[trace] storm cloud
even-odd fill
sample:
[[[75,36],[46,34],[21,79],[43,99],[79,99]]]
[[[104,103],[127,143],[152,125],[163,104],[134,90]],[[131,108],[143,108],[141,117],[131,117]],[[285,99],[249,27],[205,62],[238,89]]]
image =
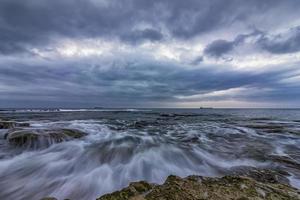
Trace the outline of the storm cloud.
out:
[[[49,106],[88,106],[101,105],[110,106],[165,107],[180,106],[181,102],[190,103],[191,107],[203,101],[225,101],[230,100],[248,102],[257,101],[296,106],[299,102],[295,101],[295,96],[300,98],[299,89],[300,84],[299,71],[300,31],[299,27],[300,17],[298,13],[300,2],[296,0],[279,1],[265,1],[253,0],[245,2],[234,0],[227,1],[217,0],[185,0],[162,0],[158,1],[138,0],[119,1],[115,0],[69,0],[61,1],[1,0],[0,5],[0,107]],[[266,53],[277,56],[271,59]]]
[[[72,0],[60,1],[56,0],[52,1],[42,0],[37,2],[29,0],[20,1],[16,0],[2,0],[0,8],[0,29],[1,51],[7,53],[20,50],[38,45],[43,45],[60,37],[82,38],[83,37],[97,37],[120,38],[126,40],[159,40],[164,36],[159,30],[163,29],[168,34],[172,37],[184,39],[190,38],[229,26],[235,23],[243,23],[247,26],[250,26],[257,21],[256,16],[264,15],[265,13],[276,14],[279,8],[281,12],[281,19],[271,22],[267,20],[265,24],[260,24],[264,28],[275,22],[279,24],[290,18],[289,12],[297,12],[300,5],[299,1],[295,0],[289,0],[284,2],[279,0],[273,1],[263,1],[255,0],[244,2],[235,0],[225,1],[215,0],[211,1],[207,0],[203,1],[189,0],[183,2],[179,0],[164,0],[160,1],[134,0],[119,1],[113,0],[109,1],[103,0]]]
[[[265,50],[271,53],[278,54],[292,53],[300,51],[300,26],[293,28],[286,33],[285,34],[281,34],[270,36],[266,36],[261,38],[258,42],[259,45]]]

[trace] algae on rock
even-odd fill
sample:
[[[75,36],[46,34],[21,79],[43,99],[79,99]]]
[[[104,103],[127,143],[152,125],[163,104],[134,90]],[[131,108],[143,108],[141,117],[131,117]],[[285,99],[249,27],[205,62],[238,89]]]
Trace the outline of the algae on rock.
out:
[[[184,200],[198,200],[202,199],[213,200],[300,200],[300,195],[298,190],[284,184],[259,182],[251,178],[240,176],[227,176],[220,178],[210,178],[198,176],[190,176],[185,178],[181,178],[176,176],[169,176],[163,185],[155,185],[144,182],[138,182],[130,184],[128,187],[120,191],[104,195],[96,200]]]

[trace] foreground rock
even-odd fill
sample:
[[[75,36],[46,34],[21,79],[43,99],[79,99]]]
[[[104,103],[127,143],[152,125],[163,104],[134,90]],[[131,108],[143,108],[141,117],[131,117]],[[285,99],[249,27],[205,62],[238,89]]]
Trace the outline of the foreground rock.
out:
[[[102,196],[97,200],[201,200],[246,200],[300,200],[300,196],[299,191],[284,184],[260,182],[248,177],[238,176],[226,176],[222,178],[208,178],[197,176],[190,176],[186,178],[182,178],[175,176],[169,176],[163,185],[154,185],[143,181],[134,183],[132,183],[126,188],[116,192]]]
[[[86,135],[87,134],[83,132],[78,130],[72,129],[38,129],[29,128],[25,129],[12,129],[8,131],[5,137],[6,139],[9,143],[10,144],[14,146],[30,148],[42,148],[50,146],[52,144],[70,140],[80,138]]]

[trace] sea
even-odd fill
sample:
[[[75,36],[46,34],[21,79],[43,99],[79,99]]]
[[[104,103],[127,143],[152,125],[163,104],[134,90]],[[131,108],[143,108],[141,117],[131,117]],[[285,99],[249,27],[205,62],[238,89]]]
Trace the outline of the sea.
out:
[[[36,200],[50,196],[58,199],[85,200],[91,200],[103,195],[126,187],[130,182],[143,180],[153,183],[163,183],[168,175],[174,175],[182,177],[193,175],[213,177],[220,177],[231,173],[240,168],[250,168],[268,169],[284,171],[285,176],[293,187],[300,188],[300,109],[158,109],[149,108],[141,109],[129,109],[125,108],[105,109],[8,109],[0,111],[0,119],[29,123],[31,127],[25,129],[76,129],[88,134],[81,138],[57,142],[51,141],[51,145],[30,148],[25,146],[15,146],[9,143],[5,136],[9,129],[0,129],[0,200]]]

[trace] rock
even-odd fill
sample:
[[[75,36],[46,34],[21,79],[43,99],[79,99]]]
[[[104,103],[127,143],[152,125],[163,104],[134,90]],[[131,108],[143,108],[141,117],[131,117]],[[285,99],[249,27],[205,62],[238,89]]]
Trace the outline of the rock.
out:
[[[160,124],[156,121],[147,121],[142,120],[138,121],[135,121],[127,127],[132,128],[139,129],[144,128],[148,126],[156,126]]]
[[[173,114],[163,113],[159,115],[162,117],[174,117],[176,115]]]
[[[14,128],[16,126],[16,122],[12,121],[0,121],[0,129],[7,129]]]
[[[126,189],[102,196],[97,200],[184,200],[205,200],[203,199],[212,200],[266,200],[300,200],[300,196],[299,191],[287,185],[275,183],[271,183],[259,182],[251,178],[239,176],[227,176],[220,178],[210,178],[198,176],[190,176],[185,178],[181,178],[176,176],[169,176],[163,185],[159,185],[147,184],[146,182],[142,182],[143,186],[141,190],[137,190],[135,186],[131,184]]]
[[[263,131],[265,133],[284,133],[286,130],[284,126],[280,124],[250,124],[252,125],[247,125],[246,127],[258,130],[259,131]]]
[[[287,156],[271,155],[270,154],[269,159],[270,159],[275,162],[277,162],[285,165],[289,167],[294,168],[299,170],[300,168],[300,163],[299,163],[294,159],[291,158]]]
[[[111,200],[125,200],[130,199],[134,197],[135,200],[137,200],[140,198],[142,198],[142,194],[146,193],[147,192],[151,189],[153,188],[154,184],[150,184],[144,181],[139,181],[141,182],[136,182],[130,183],[130,185],[126,188],[120,191],[115,192],[110,194],[105,195],[98,199]]]
[[[25,129],[12,129],[8,131],[5,137],[9,143],[10,144],[14,146],[24,147],[29,148],[41,148],[50,146],[52,144],[70,140],[80,138],[86,135],[87,134],[83,132],[78,130],[72,129],[40,129],[29,128]]]
[[[259,117],[257,118],[250,118],[251,121],[265,121],[272,120],[272,118],[264,117]]]
[[[19,127],[28,127],[31,125],[28,123],[19,122],[11,121],[0,121],[0,129],[9,129]]]
[[[46,197],[39,200],[59,200],[53,197]],[[66,200],[70,200],[68,199],[63,199]]]
[[[289,184],[289,182],[288,178],[285,177],[290,175],[290,174],[284,171],[277,169],[259,169],[254,167],[244,166],[239,166],[241,167],[237,167],[231,168],[231,172],[228,173],[228,175],[241,176],[249,177],[259,182],[266,183],[274,183]]]
[[[17,122],[16,125],[16,127],[30,127],[30,123],[22,122]]]

